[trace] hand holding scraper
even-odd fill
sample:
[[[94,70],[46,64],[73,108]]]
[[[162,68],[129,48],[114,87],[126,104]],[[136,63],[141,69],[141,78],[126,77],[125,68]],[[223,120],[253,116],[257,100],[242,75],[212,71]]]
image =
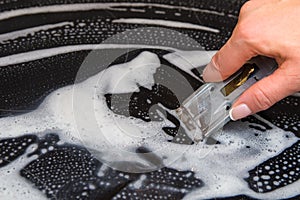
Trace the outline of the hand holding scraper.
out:
[[[216,54],[203,72],[203,77],[206,82],[218,82],[205,84],[183,103],[177,112],[184,126],[190,131],[191,137],[195,140],[200,140],[222,127],[230,118],[234,120],[240,119],[260,111],[267,109],[280,100],[287,96],[300,91],[300,1],[296,0],[288,0],[284,1],[272,0],[261,1],[257,0],[252,0],[245,3],[241,9],[237,25],[234,30],[231,37],[223,47]]]

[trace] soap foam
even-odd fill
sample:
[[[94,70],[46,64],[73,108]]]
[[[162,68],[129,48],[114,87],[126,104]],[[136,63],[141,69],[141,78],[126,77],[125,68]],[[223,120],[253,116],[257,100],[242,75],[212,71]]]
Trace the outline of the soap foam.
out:
[[[116,19],[111,22],[115,23],[140,24],[155,25],[159,25],[165,27],[179,28],[183,29],[187,29],[202,30],[215,33],[219,33],[220,31],[217,29],[205,26],[201,26],[201,25],[183,22],[173,21],[167,20],[151,19],[133,18],[119,18],[121,19]]]
[[[100,88],[99,89],[102,94],[113,93],[129,93],[134,91],[137,92],[139,91],[139,86],[142,86],[151,90],[151,88],[154,84],[154,79],[153,75],[158,67],[160,67],[160,61],[157,55],[153,53],[145,51],[143,52],[130,62],[122,64],[116,65],[113,67],[108,68],[104,71],[102,76],[100,79],[98,84]]]
[[[29,14],[37,14],[44,13],[63,12],[78,11],[99,10],[111,10],[122,11],[126,12],[128,9],[132,10],[133,8],[140,7],[147,7],[149,6],[157,8],[173,9],[177,9],[190,11],[195,12],[211,14],[222,16],[224,16],[224,13],[219,12],[211,10],[202,9],[190,7],[167,5],[155,3],[144,3],[136,2],[138,3],[129,2],[131,3],[125,2],[118,2],[116,3],[78,3],[74,4],[56,5],[37,7],[25,8],[16,10],[8,11],[0,13],[0,20],[2,20]]]
[[[164,58],[174,65],[177,66],[195,78],[199,80],[199,79],[192,71],[192,69],[202,67],[209,63],[211,59],[213,56],[217,51],[205,51],[201,50],[203,51],[178,51],[164,55],[163,58]],[[202,74],[202,71],[198,72]]]
[[[40,191],[32,189],[32,184],[26,181],[22,178],[21,178],[19,174],[21,170],[22,169],[33,160],[37,158],[37,156],[33,156],[29,158],[25,154],[21,156],[16,160],[15,160],[13,165],[9,165],[0,168],[1,179],[0,182],[0,199],[4,200],[19,199],[26,199],[39,200],[46,199],[45,197]],[[38,147],[34,144],[27,148],[27,150],[26,154],[33,152]]]
[[[114,114],[107,106],[104,95],[107,92],[136,92],[138,89],[137,85],[142,85],[150,88],[154,83],[152,77],[160,63],[156,55],[146,51],[140,54],[133,60],[125,64],[115,65],[84,81],[73,86],[68,86],[52,92],[36,110],[26,114],[0,119],[0,128],[1,138],[20,136],[25,133],[36,133],[39,137],[50,131],[54,131],[58,133],[63,142],[85,145],[101,161],[114,167],[113,162],[127,161],[138,163],[148,166],[146,170],[156,169],[135,153],[133,149],[143,146],[147,147],[161,158],[166,166],[179,170],[187,170],[195,172],[197,177],[204,181],[205,186],[189,194],[185,199],[199,199],[230,196],[245,194],[255,198],[274,199],[292,197],[299,193],[300,182],[298,181],[283,188],[267,193],[260,194],[251,190],[243,179],[247,178],[249,170],[268,159],[277,155],[299,139],[293,134],[284,131],[267,122],[272,129],[262,133],[258,130],[250,129],[249,122],[236,122],[228,124],[220,135],[213,135],[222,144],[214,145],[184,145],[167,142],[167,137],[161,128],[167,125],[172,126],[169,120],[145,122],[139,119],[126,117]],[[9,189],[15,184],[14,180],[22,183],[22,187],[29,189],[28,184],[18,175],[17,171],[8,176],[11,181],[1,180],[0,186]],[[197,58],[200,53],[192,51],[180,55]],[[126,74],[115,88],[109,88],[113,81]],[[27,163],[15,161],[14,165],[16,169],[20,169]],[[39,195],[35,190],[29,191],[35,194],[29,196],[38,199],[42,199],[43,195]],[[17,198],[24,198],[23,194],[17,192]],[[204,62],[192,64],[196,66],[203,66]],[[142,72],[147,73],[151,78],[142,76]],[[118,73],[122,66],[122,73]],[[253,135],[259,133],[259,137]],[[245,147],[250,145],[250,149]]]

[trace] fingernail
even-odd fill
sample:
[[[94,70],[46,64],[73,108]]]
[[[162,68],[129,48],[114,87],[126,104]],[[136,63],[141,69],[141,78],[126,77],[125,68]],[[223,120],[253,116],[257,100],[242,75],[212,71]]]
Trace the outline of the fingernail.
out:
[[[217,69],[213,61],[211,61],[205,68],[203,71],[202,76],[205,82],[217,82],[222,81],[222,79],[221,75]]]
[[[231,119],[234,121],[238,120],[250,115],[252,112],[249,107],[245,104],[241,104],[231,109],[229,113]]]

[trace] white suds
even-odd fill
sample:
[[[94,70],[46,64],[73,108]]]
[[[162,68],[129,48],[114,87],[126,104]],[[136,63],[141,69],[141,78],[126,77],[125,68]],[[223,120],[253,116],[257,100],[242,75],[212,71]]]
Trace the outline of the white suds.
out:
[[[123,18],[119,19],[116,19],[111,22],[115,23],[119,23],[138,24],[157,25],[165,27],[181,28],[186,29],[202,30],[211,32],[215,33],[219,33],[220,31],[217,29],[209,27],[196,24],[189,23],[183,22],[172,21],[168,20],[152,19],[134,18]]]
[[[203,9],[195,8],[180,6],[167,5],[152,3],[132,3],[122,2],[118,2],[116,3],[87,3],[79,4],[81,3],[76,4],[56,5],[37,7],[25,8],[16,10],[8,11],[0,13],[0,20],[8,19],[11,18],[24,15],[44,13],[62,12],[77,11],[98,10],[102,9],[122,11],[127,11],[126,7],[130,8],[133,7],[133,8],[140,7],[146,7],[150,6],[159,8],[174,9],[186,10],[196,12],[212,14],[222,16],[224,16],[224,13],[219,12],[211,10],[207,10]],[[124,9],[121,8],[123,5]]]
[[[113,67],[107,68],[103,73],[103,75],[99,81],[99,87],[101,87],[102,93],[129,93],[133,91],[139,92],[139,86],[148,87],[149,91],[154,84],[154,80],[153,75],[158,67],[160,67],[160,61],[157,55],[150,52],[143,52],[131,61],[127,63],[116,65]]]
[[[175,51],[177,52],[167,54],[163,56],[164,58],[174,65],[178,67],[197,79],[199,79],[191,70],[195,68],[199,68],[202,67],[210,62],[211,59],[216,52],[217,51]],[[199,71],[200,74],[202,74],[202,71]]]
[[[251,190],[244,178],[248,178],[248,172],[259,164],[279,154],[285,149],[299,140],[295,135],[278,128],[269,123],[267,124],[273,128],[264,132],[249,128],[249,122],[238,122],[230,123],[226,126],[221,134],[213,136],[222,144],[214,145],[182,145],[168,142],[161,127],[172,126],[168,120],[145,122],[139,119],[117,115],[108,108],[104,96],[105,92],[121,93],[136,92],[138,89],[137,85],[142,85],[149,88],[154,84],[153,75],[160,64],[158,56],[146,51],[139,54],[136,58],[129,62],[113,66],[81,83],[59,89],[51,93],[38,108],[33,112],[17,116],[0,118],[0,138],[20,136],[25,133],[35,133],[40,136],[52,130],[59,134],[62,141],[86,146],[101,161],[113,166],[113,162],[129,161],[151,167],[144,159],[136,155],[133,151],[138,147],[146,147],[152,150],[158,157],[163,158],[164,165],[179,170],[187,170],[195,172],[197,178],[201,179],[205,184],[204,188],[197,189],[188,195],[185,199],[206,199],[218,197],[224,197],[245,194],[255,198],[268,199],[288,198],[299,194],[300,181],[295,182],[280,189],[266,193],[257,193]],[[197,51],[178,53],[184,57],[179,57],[169,54],[165,57],[184,70],[189,71],[191,67],[185,65],[181,60],[189,60],[192,66],[200,66],[205,64],[208,60],[207,56]],[[133,185],[138,188],[142,183],[142,178]],[[19,177],[11,176],[10,179],[22,180]],[[18,162],[14,162],[18,169],[22,167]],[[98,176],[103,175],[103,171],[99,170]],[[0,187],[5,183],[0,180]],[[202,60],[199,55],[207,57]],[[111,89],[111,85],[116,86]],[[254,135],[259,132],[259,136]],[[245,147],[250,145],[250,149]],[[9,184],[4,187],[9,188]]]
[[[36,27],[25,29],[20,30],[12,32],[1,34],[0,35],[0,42],[4,42],[3,41],[16,39],[16,38],[24,36],[24,37],[29,34],[33,34],[32,35],[36,32],[44,30],[47,30],[59,27],[67,26],[68,25],[72,26],[75,24],[72,22],[60,22],[62,23],[52,24],[44,25]]]
[[[171,50],[175,51],[176,49],[172,48],[172,47],[148,45],[141,45],[121,44],[92,44],[88,45],[74,45],[44,49],[32,51],[24,53],[21,53],[3,57],[0,57],[0,67],[4,67],[10,65],[23,63],[53,56],[73,52],[86,50],[107,49],[115,49],[120,48],[124,49],[137,48],[147,48],[160,49]]]

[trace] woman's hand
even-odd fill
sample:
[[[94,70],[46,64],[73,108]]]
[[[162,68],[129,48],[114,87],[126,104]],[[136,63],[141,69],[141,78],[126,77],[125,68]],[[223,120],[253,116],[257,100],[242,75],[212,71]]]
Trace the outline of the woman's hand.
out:
[[[283,98],[300,90],[300,0],[252,0],[245,3],[241,9],[239,19],[231,37],[223,47],[215,55],[205,69],[203,73],[204,80],[207,82],[216,82],[221,81],[227,78],[235,72],[248,60],[257,55],[262,55],[275,58],[279,67],[273,74],[259,81],[243,93],[239,99],[235,102],[231,111],[231,118],[235,120],[243,118],[249,115],[268,108]]]

